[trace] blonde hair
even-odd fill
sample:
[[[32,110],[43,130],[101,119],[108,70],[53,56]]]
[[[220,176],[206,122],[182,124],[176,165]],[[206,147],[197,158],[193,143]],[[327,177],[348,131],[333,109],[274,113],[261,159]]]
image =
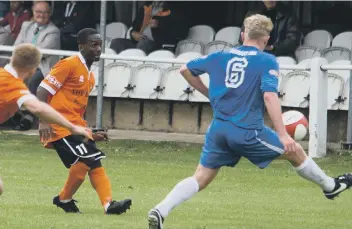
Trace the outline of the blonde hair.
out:
[[[38,48],[33,45],[29,43],[24,43],[15,47],[15,48],[12,54],[11,61],[12,66],[16,68],[28,70],[33,69],[38,67],[42,58],[42,55]]]
[[[246,18],[244,22],[244,31],[247,35],[249,39],[259,39],[265,36],[269,36],[273,28],[273,24],[270,18],[267,17],[263,15],[257,14],[251,16]]]

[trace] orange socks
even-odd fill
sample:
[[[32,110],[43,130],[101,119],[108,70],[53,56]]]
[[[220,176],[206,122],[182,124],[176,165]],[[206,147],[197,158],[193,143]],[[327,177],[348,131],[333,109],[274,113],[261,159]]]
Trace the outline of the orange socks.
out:
[[[100,199],[101,203],[106,210],[108,204],[112,199],[112,193],[110,180],[107,176],[103,167],[96,168],[92,170],[85,164],[81,162],[77,162],[76,164],[71,167],[69,171],[69,175],[64,187],[59,195],[59,200],[64,201],[71,200],[76,192],[83,182],[87,173],[89,172],[90,181],[93,187],[96,191]]]
[[[69,171],[69,175],[64,187],[60,193],[59,195],[59,199],[62,200],[71,200],[73,196],[84,181],[86,175],[90,169],[87,165],[83,163],[78,161],[77,163],[72,166],[71,167]]]
[[[110,181],[105,172],[105,170],[103,167],[99,167],[94,169],[89,172],[90,181],[92,185],[92,186],[96,191],[100,199],[101,203],[105,209],[106,210],[107,205],[112,199],[112,194],[111,185]]]

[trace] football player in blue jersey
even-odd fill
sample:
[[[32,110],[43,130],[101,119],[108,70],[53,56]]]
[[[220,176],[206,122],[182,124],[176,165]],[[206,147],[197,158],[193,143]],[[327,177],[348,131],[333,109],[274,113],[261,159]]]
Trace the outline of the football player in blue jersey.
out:
[[[149,229],[162,229],[164,220],[172,209],[187,200],[206,187],[215,177],[220,168],[224,166],[234,167],[243,156],[263,170],[275,159],[283,159],[289,161],[301,177],[318,185],[328,199],[332,199],[352,186],[352,174],[347,174],[334,178],[327,176],[312,159],[306,155],[303,148],[287,134],[282,118],[280,101],[278,97],[278,87],[279,67],[275,57],[270,54],[263,52],[267,44],[273,25],[270,19],[265,16],[257,14],[245,19],[244,25],[245,29],[241,35],[244,42],[242,46],[230,50],[213,53],[203,58],[193,60],[181,68],[181,73],[191,86],[209,98],[213,113],[213,120],[207,131],[204,145],[199,164],[193,176],[187,178],[178,183],[165,199],[148,212]],[[273,123],[276,132],[265,126],[263,118],[265,107]],[[205,73],[209,74],[209,89],[204,85],[198,76]]]

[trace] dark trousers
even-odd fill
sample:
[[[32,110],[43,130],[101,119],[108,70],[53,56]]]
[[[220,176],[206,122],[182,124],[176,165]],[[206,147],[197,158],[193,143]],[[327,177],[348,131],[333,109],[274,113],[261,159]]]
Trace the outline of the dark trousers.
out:
[[[65,34],[61,35],[61,49],[64,50],[74,51],[78,51],[78,49],[77,38],[72,36],[69,34]]]
[[[19,111],[12,120],[15,124],[15,129],[20,130],[25,130],[31,128],[32,125],[35,120],[35,116],[31,113],[28,111]],[[35,73],[30,79],[25,82],[28,88],[32,94],[36,95],[36,93],[37,89],[44,78],[44,77],[40,69],[38,69]]]

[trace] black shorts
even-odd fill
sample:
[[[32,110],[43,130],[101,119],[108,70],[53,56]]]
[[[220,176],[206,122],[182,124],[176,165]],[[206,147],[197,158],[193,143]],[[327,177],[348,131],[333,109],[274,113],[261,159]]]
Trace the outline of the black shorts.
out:
[[[95,162],[101,159],[106,157],[104,153],[97,149],[96,145],[94,141],[90,140],[86,143],[84,143],[84,137],[76,135],[72,135],[65,137],[54,142],[52,144],[57,152],[61,160],[66,167],[69,168],[80,160],[89,166]]]

